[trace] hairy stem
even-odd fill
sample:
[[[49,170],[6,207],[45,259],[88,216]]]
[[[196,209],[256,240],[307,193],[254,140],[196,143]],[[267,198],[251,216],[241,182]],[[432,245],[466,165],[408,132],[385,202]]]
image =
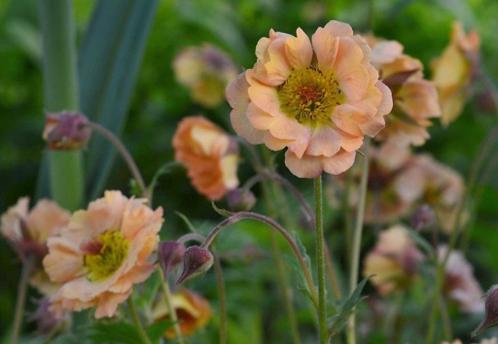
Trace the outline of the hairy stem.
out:
[[[18,342],[21,330],[25,307],[27,288],[29,280],[33,267],[33,261],[29,258],[23,261],[21,274],[20,279],[18,284],[16,305],[13,326],[11,344],[17,344]]]
[[[252,212],[236,212],[221,222],[212,229],[201,246],[208,249],[219,233],[228,226],[245,219],[252,219],[267,224],[273,230],[274,230],[284,237],[290,246],[301,268],[312,300],[315,306],[318,306],[318,300],[317,291],[314,284],[312,276],[305,259],[300,251],[299,247],[287,230],[274,220],[264,215]]]
[[[315,216],[315,220],[316,252],[317,275],[318,279],[318,313],[319,329],[320,343],[324,344],[328,343],[327,317],[326,291],[325,274],[325,261],[324,246],[325,246],[323,222],[323,210],[322,177],[321,175],[314,179],[315,207],[316,207]]]
[[[350,282],[349,289],[351,294],[354,291],[358,283],[358,279],[360,260],[361,241],[363,228],[363,224],[366,200],[367,192],[367,186],[369,170],[369,159],[368,152],[370,141],[367,137],[364,144],[364,158],[362,164],[362,171],[359,194],[359,203],[357,207],[356,221],[353,234],[352,252],[350,270]],[[354,311],[349,320],[347,331],[347,336],[348,344],[356,344],[356,315]]]
[[[220,307],[220,317],[219,340],[219,344],[227,344],[227,336],[228,322],[227,317],[226,294],[225,285],[223,275],[223,273],[219,257],[215,254],[214,265],[214,269],[216,280],[219,301]]]
[[[145,330],[141,322],[134,303],[132,297],[133,296],[130,296],[127,301],[128,306],[132,319],[139,334],[142,342],[144,344],[151,344],[151,342],[145,331]]]
[[[161,278],[161,285],[169,316],[169,317],[173,323],[173,327],[175,334],[176,339],[178,343],[182,344],[184,343],[183,338],[178,321],[177,315],[172,303],[172,298],[171,293],[168,282],[165,278],[161,269],[159,271]]]

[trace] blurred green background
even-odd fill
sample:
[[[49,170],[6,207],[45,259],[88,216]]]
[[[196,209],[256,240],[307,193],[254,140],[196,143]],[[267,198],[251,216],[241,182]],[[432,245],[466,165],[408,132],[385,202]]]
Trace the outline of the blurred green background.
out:
[[[147,179],[151,178],[159,166],[173,158],[171,139],[177,123],[184,115],[203,114],[229,130],[229,106],[225,104],[213,110],[207,110],[193,103],[187,90],[175,81],[172,68],[172,59],[184,47],[210,42],[228,53],[241,68],[250,68],[254,62],[254,48],[258,39],[267,34],[269,29],[292,33],[299,26],[309,33],[332,18],[349,22],[356,31],[365,31],[372,19],[374,33],[378,36],[401,41],[407,53],[424,61],[428,76],[430,61],[441,53],[448,41],[452,22],[458,20],[479,32],[482,40],[482,62],[492,80],[498,81],[498,20],[498,2],[494,0],[386,0],[374,1],[374,16],[370,19],[370,2],[354,0],[316,1],[286,0],[181,0],[160,2],[154,17],[133,91],[122,137]],[[37,1],[0,0],[0,208],[2,212],[22,195],[34,196],[44,144],[41,138],[44,120],[41,62],[40,32],[37,16]],[[248,245],[259,245],[263,258],[249,263],[238,260],[227,263],[226,274],[229,305],[231,343],[288,343],[286,318],[278,304],[279,297],[272,276],[272,266],[267,235],[250,224],[240,226],[248,229],[225,235],[218,246],[222,249],[238,252]],[[431,140],[419,150],[431,153],[466,176],[478,147],[490,128],[497,123],[497,115],[478,109],[474,103],[468,103],[463,115],[446,130],[437,121],[431,129]],[[477,277],[484,289],[497,282],[498,270],[498,179],[493,172],[491,180],[482,182],[484,190],[472,236],[468,259],[474,263]],[[173,210],[182,211],[205,229],[219,218],[212,210],[208,201],[194,191],[182,169],[175,169],[173,173],[162,178],[156,193],[156,202],[165,208],[166,223],[163,236],[171,238],[186,231]],[[14,306],[19,263],[5,241],[0,240],[0,336],[10,324]],[[76,0],[74,4],[78,38],[82,37],[96,1]],[[116,159],[107,188],[128,191],[129,174],[121,159]],[[337,213],[328,215],[329,242],[339,258],[345,255]],[[215,311],[217,307],[213,273],[193,284],[195,288],[210,298]],[[299,318],[303,318],[303,333],[313,332],[313,323],[309,316],[304,297],[299,296]],[[476,324],[476,319],[455,316],[455,326],[463,335]],[[307,196],[311,196],[311,181],[299,180],[288,175],[284,167],[280,171],[290,178]],[[412,332],[424,327],[424,322],[417,322],[420,311],[407,312],[407,322],[414,321]],[[200,343],[211,342],[205,338],[216,338],[216,327],[213,323],[199,339]],[[238,176],[243,182],[252,172],[246,163],[242,163]],[[375,239],[367,233],[364,245],[370,247]],[[489,162],[498,159],[498,150],[494,146]],[[380,333],[378,338],[371,341],[381,343],[385,340]],[[283,160],[280,153],[276,161]]]

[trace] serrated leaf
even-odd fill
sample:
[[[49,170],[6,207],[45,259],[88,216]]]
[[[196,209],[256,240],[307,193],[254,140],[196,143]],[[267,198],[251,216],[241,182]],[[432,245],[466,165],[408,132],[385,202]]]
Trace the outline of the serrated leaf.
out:
[[[355,310],[355,307],[364,299],[361,294],[368,280],[368,277],[362,280],[357,286],[351,295],[341,304],[337,308],[337,312],[329,321],[329,335],[333,336],[341,332],[346,325],[350,316],[352,315]]]
[[[81,109],[91,120],[99,123],[119,136],[124,125],[131,94],[151,23],[158,4],[158,0],[129,0],[113,1],[99,0],[93,13],[81,46],[79,57],[80,91]],[[115,150],[108,142],[98,135],[93,136],[88,148],[86,170],[87,183],[89,187],[87,194],[91,200],[100,195],[106,182],[115,157]]]

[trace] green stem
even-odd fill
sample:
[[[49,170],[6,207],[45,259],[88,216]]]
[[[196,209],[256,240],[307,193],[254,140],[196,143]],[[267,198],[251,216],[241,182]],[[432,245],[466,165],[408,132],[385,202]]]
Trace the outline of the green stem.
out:
[[[28,259],[22,263],[22,269],[17,291],[17,296],[13,327],[11,343],[13,344],[17,344],[18,342],[21,330],[23,317],[24,313],[27,289],[28,284],[33,265],[32,259]]]
[[[168,282],[165,278],[163,273],[160,269],[161,284],[169,316],[170,319],[173,323],[173,327],[175,334],[176,339],[180,344],[184,343],[183,338],[178,321],[177,315],[172,303],[172,298],[171,293]]]
[[[79,107],[76,61],[75,30],[72,15],[72,2],[68,0],[39,0],[39,12],[43,41],[43,65],[44,87],[44,104],[46,112],[77,111]],[[75,210],[81,205],[83,197],[83,177],[81,157],[81,151],[54,152],[50,154],[50,180],[52,197],[62,206],[70,210]]]
[[[227,344],[228,323],[227,316],[226,293],[225,286],[222,269],[219,257],[215,254],[214,265],[214,270],[215,274],[218,293],[220,308],[220,316],[219,339],[219,344]]]
[[[130,296],[127,301],[128,306],[132,319],[139,334],[142,342],[144,344],[151,344],[151,342],[145,331],[145,330],[141,322],[137,312],[135,306],[132,296]]]
[[[318,282],[318,313],[319,329],[320,343],[324,344],[328,342],[326,298],[325,268],[324,239],[323,216],[323,206],[322,183],[322,176],[320,175],[314,179],[315,204],[316,208],[315,216],[316,236],[316,258]]]
[[[364,145],[364,156],[360,186],[359,203],[357,208],[356,221],[353,236],[352,250],[350,270],[350,294],[354,291],[358,283],[358,279],[360,260],[361,241],[363,228],[363,224],[366,200],[367,192],[367,186],[369,170],[369,158],[368,154],[370,139],[366,137]],[[349,320],[347,331],[347,340],[348,344],[356,344],[356,315],[354,311]]]

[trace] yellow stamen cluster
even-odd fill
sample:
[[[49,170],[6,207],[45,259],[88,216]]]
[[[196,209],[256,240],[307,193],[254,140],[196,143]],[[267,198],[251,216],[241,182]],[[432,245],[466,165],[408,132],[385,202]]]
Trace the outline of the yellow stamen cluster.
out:
[[[327,125],[331,123],[331,117],[334,107],[344,102],[344,95],[335,76],[332,72],[323,73],[315,67],[310,67],[292,71],[284,84],[278,89],[278,94],[281,110],[290,117],[296,119],[299,123],[311,126],[323,125]]]
[[[98,253],[94,254],[88,254],[84,256],[84,264],[87,270],[87,278],[92,281],[98,281],[109,277],[120,267],[127,255],[129,247],[129,242],[124,237],[122,233],[118,230],[108,230],[100,235],[98,240],[101,247]]]

